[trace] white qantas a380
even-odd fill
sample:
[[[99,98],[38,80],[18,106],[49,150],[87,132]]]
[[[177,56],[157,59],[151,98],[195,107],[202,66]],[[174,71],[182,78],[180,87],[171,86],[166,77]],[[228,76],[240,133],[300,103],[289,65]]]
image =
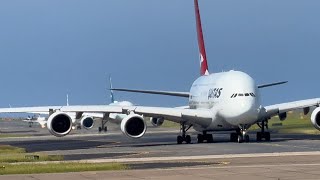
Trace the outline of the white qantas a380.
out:
[[[67,114],[73,112],[80,117],[85,113],[102,113],[105,120],[109,119],[110,114],[125,114],[121,117],[121,131],[130,138],[140,138],[145,134],[147,127],[143,116],[151,117],[152,125],[159,126],[163,123],[164,119],[181,124],[181,134],[177,138],[177,143],[180,144],[184,142],[191,143],[191,138],[186,132],[192,127],[199,132],[198,137],[198,142],[212,142],[213,138],[211,132],[218,131],[232,131],[230,138],[231,141],[244,142],[249,142],[249,137],[246,131],[254,124],[259,124],[262,131],[257,133],[257,141],[270,140],[270,133],[265,131],[267,121],[272,117],[278,115],[282,120],[286,118],[286,112],[297,109],[303,109],[306,115],[310,111],[310,107],[318,107],[312,112],[311,120],[316,129],[320,129],[320,99],[312,99],[273,105],[269,106],[263,106],[260,102],[260,96],[259,89],[271,86],[282,84],[287,82],[274,83],[262,85],[256,85],[254,79],[244,72],[236,71],[209,74],[203,36],[199,11],[198,0],[194,0],[195,6],[196,22],[200,54],[201,70],[201,76],[195,80],[189,92],[153,91],[143,90],[115,89],[113,90],[166,95],[180,97],[189,98],[189,105],[185,108],[178,108],[156,107],[118,105],[118,106],[103,105],[48,107],[36,107],[4,108],[0,109],[0,113],[15,112],[49,112],[49,117],[47,123],[47,127],[52,134],[59,137],[67,135],[71,131],[72,125],[72,118]]]

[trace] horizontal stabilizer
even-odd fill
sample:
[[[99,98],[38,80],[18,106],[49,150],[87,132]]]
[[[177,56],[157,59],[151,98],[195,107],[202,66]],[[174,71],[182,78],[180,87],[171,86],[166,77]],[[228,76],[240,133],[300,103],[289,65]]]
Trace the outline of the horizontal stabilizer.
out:
[[[281,81],[283,82],[279,82],[267,84],[259,85],[258,88],[264,88],[273,86],[280,85],[287,83],[289,82],[287,81]]]
[[[114,89],[110,89],[115,91],[132,92],[140,93],[153,94],[164,95],[171,96],[182,97],[189,98],[190,93],[188,92],[179,92],[167,91],[163,91],[147,90],[140,90],[130,89],[126,89],[112,88]]]

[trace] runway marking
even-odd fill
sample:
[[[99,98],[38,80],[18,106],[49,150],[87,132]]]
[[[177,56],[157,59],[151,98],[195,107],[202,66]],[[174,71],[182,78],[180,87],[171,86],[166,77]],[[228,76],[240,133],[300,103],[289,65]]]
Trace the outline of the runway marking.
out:
[[[284,164],[267,164],[261,165],[257,164],[249,165],[232,165],[228,166],[228,164],[224,164],[220,163],[222,165],[227,165],[225,166],[204,166],[186,167],[176,167],[165,169],[166,170],[172,171],[173,170],[194,170],[205,169],[202,167],[205,167],[207,169],[225,169],[244,168],[264,168],[281,167],[287,167],[289,166],[294,167],[313,166],[320,166],[320,163],[313,163],[309,164],[305,163],[297,164],[288,164],[290,163]],[[151,170],[165,170],[162,168],[156,168],[154,169]],[[143,171],[149,170],[151,169],[146,169]]]
[[[195,156],[188,156],[168,157],[160,157],[140,158],[130,158],[110,159],[102,159],[82,160],[78,161],[78,162],[99,163],[118,162],[118,163],[139,162],[151,162],[158,161],[156,162],[165,161],[172,161],[193,160],[201,160],[216,159],[220,159],[241,158],[248,158],[269,157],[276,157],[297,156],[313,156],[320,155],[320,151],[314,151],[312,152],[290,152],[270,153],[265,153],[245,154],[236,154],[216,155]]]

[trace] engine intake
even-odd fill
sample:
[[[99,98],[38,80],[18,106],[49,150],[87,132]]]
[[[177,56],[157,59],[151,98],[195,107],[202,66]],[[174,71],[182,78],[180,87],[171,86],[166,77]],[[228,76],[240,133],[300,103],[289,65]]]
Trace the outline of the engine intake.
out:
[[[320,109],[319,107],[317,108],[312,112],[311,117],[311,121],[313,125],[316,129],[320,130]]]
[[[54,136],[61,137],[65,136],[70,133],[70,132],[72,128],[72,118],[67,114],[63,112],[56,112],[49,116],[47,123],[47,127],[50,133],[54,135]]]
[[[80,121],[81,127],[83,127],[83,128],[88,130],[89,129],[93,128],[94,124],[94,120],[93,117],[87,116],[83,116],[85,117],[82,117]]]
[[[121,123],[121,131],[127,136],[131,138],[140,138],[145,134],[147,127],[145,122],[142,116],[135,114],[131,114],[124,118]]]
[[[164,122],[164,118],[163,117],[157,118],[151,117],[150,120],[151,124],[156,127],[157,127],[161,126]]]

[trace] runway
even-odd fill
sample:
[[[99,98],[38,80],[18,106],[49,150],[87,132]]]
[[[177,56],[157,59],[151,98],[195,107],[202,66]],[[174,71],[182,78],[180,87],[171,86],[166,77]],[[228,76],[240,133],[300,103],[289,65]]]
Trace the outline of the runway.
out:
[[[192,144],[188,144],[176,145],[176,137],[179,133],[179,130],[171,128],[157,128],[149,127],[145,136],[139,139],[131,139],[124,136],[120,131],[117,125],[112,125],[109,127],[110,131],[105,134],[98,134],[95,128],[89,131],[85,130],[76,131],[70,135],[62,138],[58,138],[51,135],[47,129],[34,128],[30,128],[20,123],[19,126],[15,124],[6,123],[6,130],[1,130],[1,132],[10,132],[11,129],[16,135],[20,130],[24,135],[28,130],[30,135],[36,136],[11,138],[0,138],[0,144],[6,144],[26,148],[27,152],[33,153],[36,152],[42,152],[55,155],[63,155],[66,160],[108,159],[130,158],[163,157],[184,156],[188,157],[192,156],[236,154],[268,153],[289,152],[307,152],[320,150],[320,136],[316,135],[284,134],[272,133],[272,142],[255,142],[255,134],[251,132],[250,136],[252,141],[249,143],[241,143],[241,144],[229,142],[229,133],[217,133],[213,135],[214,139],[214,143],[206,144],[208,143],[200,144],[196,143],[196,132],[190,131],[193,135]]]
[[[0,138],[0,144],[6,144],[26,148],[29,153],[42,152],[54,155],[63,155],[66,161],[92,162],[96,163],[103,162],[119,162],[128,164],[131,170],[123,172],[87,172],[77,173],[55,174],[55,179],[60,176],[64,179],[104,179],[101,177],[108,177],[108,179],[182,179],[215,179],[239,179],[238,177],[249,179],[300,179],[304,176],[304,179],[318,179],[318,170],[320,166],[320,137],[316,135],[286,134],[280,134],[272,132],[272,142],[255,142],[255,132],[250,133],[251,142],[241,144],[229,142],[229,133],[216,133],[213,135],[214,139],[214,143],[206,144],[200,144],[196,143],[196,132],[191,131],[193,144],[188,144],[176,145],[176,137],[179,133],[179,129],[165,128],[158,128],[148,127],[148,131],[144,137],[136,140],[125,137],[120,131],[118,125],[113,125],[109,127],[110,131],[105,134],[101,134],[97,133],[95,128],[89,131],[84,130],[76,131],[66,137],[58,138],[51,135],[46,129],[30,128],[25,125],[18,122],[0,122],[1,132],[5,134],[7,133],[24,134],[28,137]],[[36,175],[18,176],[1,176],[0,179],[4,177],[7,179],[52,179],[50,175]]]

